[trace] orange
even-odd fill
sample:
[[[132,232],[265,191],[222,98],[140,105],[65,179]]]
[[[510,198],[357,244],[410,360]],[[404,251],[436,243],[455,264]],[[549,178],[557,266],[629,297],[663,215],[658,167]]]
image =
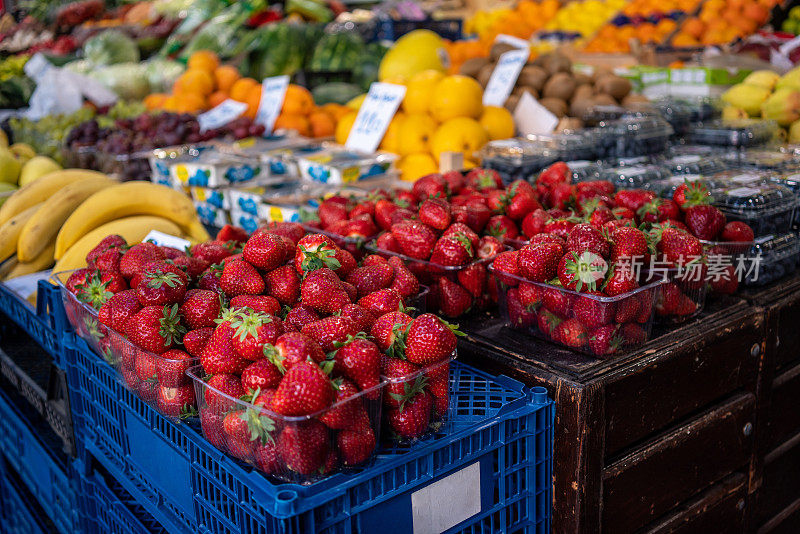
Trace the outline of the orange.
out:
[[[699,19],[695,18],[690,18],[683,24],[682,32],[696,39],[700,37],[705,29],[705,25]]]
[[[699,44],[697,40],[691,35],[684,33],[679,33],[672,39],[672,44],[677,47],[695,47]]]
[[[291,83],[287,88],[281,111],[281,113],[300,115],[308,115],[314,107],[313,97],[309,91],[305,88]]]
[[[206,99],[202,96],[194,93],[183,93],[185,94],[176,95],[177,101],[177,111],[187,113],[196,113],[205,110],[207,107]]]
[[[337,122],[344,116],[350,113],[353,110],[343,105],[333,103],[322,105],[320,109],[330,114]]]
[[[768,9],[760,5],[756,4],[750,4],[743,7],[742,13],[744,18],[751,19],[755,21],[760,25],[766,22],[769,17],[769,13]]]
[[[147,110],[157,109],[161,108],[169,96],[169,95],[161,93],[154,93],[149,95],[145,98],[143,102]]]
[[[192,93],[206,96],[212,93],[214,89],[214,81],[212,75],[206,71],[198,69],[189,69],[178,78],[173,87],[173,93],[177,94],[182,93]]]
[[[257,81],[251,78],[241,78],[232,85],[229,95],[233,99],[241,102],[245,102],[251,88],[257,85],[259,85]]]
[[[329,137],[334,135],[336,127],[336,122],[335,118],[324,110],[318,110],[311,113],[308,118],[311,129],[311,136],[315,138]]]
[[[210,108],[216,107],[230,97],[228,95],[225,91],[218,90],[211,94],[208,98],[208,104]]]
[[[260,103],[262,91],[262,86],[258,84],[250,88],[245,101],[248,105],[248,108],[243,115],[251,119],[255,119]]]
[[[163,110],[167,111],[178,112],[180,104],[179,97],[173,95],[166,98],[162,105]]]
[[[205,50],[200,50],[192,54],[188,60],[187,65],[189,69],[196,68],[212,73],[219,65],[219,58],[213,51]]]
[[[309,121],[305,116],[297,114],[290,114],[282,112],[275,121],[274,130],[284,129],[287,130],[296,130],[300,135],[307,136],[311,136],[311,130]]]
[[[236,68],[230,65],[223,65],[216,68],[213,73],[215,81],[216,90],[221,90],[229,93],[234,83],[241,78],[240,74]]]

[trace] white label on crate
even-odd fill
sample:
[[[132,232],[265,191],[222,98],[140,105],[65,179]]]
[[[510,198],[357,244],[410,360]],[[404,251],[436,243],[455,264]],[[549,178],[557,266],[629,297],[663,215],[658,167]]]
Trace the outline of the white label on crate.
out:
[[[760,178],[756,175],[752,174],[740,174],[730,178],[730,181],[734,183],[743,184],[750,183],[758,180]]]
[[[567,162],[567,166],[572,170],[577,170],[582,169],[588,167],[594,163],[588,160],[575,160]]]
[[[231,99],[227,99],[217,106],[210,110],[197,116],[201,131],[205,131],[211,129],[219,128],[231,122],[243,114],[247,108],[247,104]]]
[[[411,497],[413,526],[413,534],[438,534],[447,530],[481,512],[481,499],[480,494],[481,482],[480,463],[474,463],[422,489],[412,493]]]
[[[519,75],[523,67],[527,61],[530,53],[529,48],[507,51],[501,55],[496,65],[486,86],[483,96],[483,104],[486,106],[496,106],[501,107],[504,105],[516,83]]]
[[[701,157],[697,155],[684,155],[682,156],[677,156],[669,160],[672,164],[681,164],[692,163],[700,161]]]
[[[507,44],[516,48],[523,49],[530,49],[530,43],[526,40],[520,38],[505,34],[498,34],[495,40],[495,43],[502,43]]]
[[[752,196],[757,194],[760,192],[757,188],[743,187],[732,189],[726,192],[727,196],[743,197]]]
[[[377,149],[389,125],[405,95],[406,90],[405,86],[394,84],[377,82],[371,84],[368,94],[361,106],[345,145],[349,149],[361,152],[372,153]]]
[[[518,104],[513,114],[514,120],[521,135],[526,135],[547,133],[551,133],[558,123],[558,118],[542,105],[526,90],[520,99]]]
[[[161,231],[151,230],[144,239],[143,242],[150,241],[157,245],[175,248],[182,251],[191,245],[189,241],[178,237],[160,232]]]
[[[771,240],[775,238],[775,236],[771,234],[769,235],[764,236],[754,239],[754,243],[758,244],[762,244]]]
[[[26,300],[38,290],[38,280],[48,280],[52,274],[52,270],[46,270],[14,278],[10,280],[3,282],[3,285],[12,292]]]
[[[289,83],[289,75],[285,75],[265,78],[262,83],[262,91],[261,98],[255,121],[260,124],[264,125],[267,133],[271,133],[282,106]]]

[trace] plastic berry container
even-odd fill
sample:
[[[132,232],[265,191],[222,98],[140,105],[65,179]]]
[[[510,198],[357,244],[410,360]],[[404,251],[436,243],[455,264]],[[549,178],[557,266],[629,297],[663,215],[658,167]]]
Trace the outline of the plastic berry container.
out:
[[[383,432],[381,442],[394,445],[409,445],[437,433],[442,433],[451,414],[452,404],[450,397],[450,364],[458,357],[455,350],[448,358],[401,376],[381,376],[382,381],[386,383],[383,398],[383,423],[381,428]],[[406,424],[410,413],[403,415],[405,410],[398,406],[397,397],[416,391],[424,391],[430,398],[432,405],[428,418],[415,422],[413,429]]]
[[[575,350],[601,358],[610,357],[615,353],[641,346],[649,338],[654,316],[656,299],[659,293],[660,280],[651,282],[632,291],[614,297],[591,295],[568,290],[560,286],[530,281],[522,277],[497,273],[491,265],[488,270],[496,276],[501,317],[509,328],[521,330],[535,336]]]
[[[800,156],[791,152],[765,148],[755,148],[729,153],[728,157],[731,164],[743,168],[780,173],[795,173],[800,172]]]
[[[626,117],[612,121],[602,122],[598,127],[593,137],[597,143],[596,150],[600,159],[640,156],[661,153],[666,149],[670,137],[674,132],[672,126],[661,117],[652,115]]]
[[[695,175],[699,174],[704,175],[710,175],[727,170],[729,165],[725,160],[711,156],[704,156],[688,154],[670,157],[661,163],[668,168],[672,175],[684,175],[688,174]]]
[[[707,177],[700,175],[696,175],[686,174],[688,175],[673,176],[663,180],[659,180],[648,183],[643,186],[644,189],[652,191],[658,196],[662,198],[671,199],[673,196],[675,191],[681,184],[701,180],[706,181]]]
[[[497,171],[503,180],[507,184],[519,179],[528,180],[540,171],[559,160],[554,155],[524,139],[516,138],[512,139],[490,141],[480,152],[483,167],[489,169]]]
[[[686,101],[675,99],[660,99],[650,103],[665,119],[673,128],[675,136],[685,136],[691,129],[694,120],[692,107]]]
[[[602,165],[595,161],[585,160],[576,160],[572,161],[568,161],[567,165],[571,173],[572,179],[571,178],[572,183],[576,183],[590,181],[599,180],[603,167]]]
[[[97,310],[80,300],[65,287],[64,283],[74,271],[67,271],[53,274],[50,278],[60,287],[63,304],[69,321],[78,336],[85,340],[90,347],[114,369],[120,382],[161,413],[174,421],[183,420],[196,416],[196,405],[194,391],[191,382],[185,374],[186,369],[199,363],[199,358],[173,359],[141,349],[118,332],[100,323]]]
[[[600,173],[600,179],[609,181],[614,184],[617,189],[634,189],[643,188],[649,183],[669,178],[672,174],[667,168],[660,165],[651,164],[649,165],[638,165],[617,167],[606,169]]]
[[[728,179],[724,185],[712,188],[711,192],[714,199],[714,203],[725,215],[728,221],[741,221],[747,223],[753,230],[756,236],[783,233],[791,230],[797,207],[798,199],[790,189],[784,186],[763,181],[745,181],[746,177],[751,175],[741,175]]]
[[[742,268],[742,284],[750,286],[765,285],[784,277],[796,271],[800,266],[800,238],[794,231],[778,235],[770,235],[756,238],[750,251],[749,260],[746,271]]]
[[[364,239],[343,236],[317,227],[307,223],[300,223],[307,233],[318,233],[330,238],[337,246],[346,250],[353,254],[358,261],[364,256],[364,245],[369,242],[375,239],[380,232],[378,232]]]
[[[591,136],[585,130],[579,130],[561,133],[539,134],[529,134],[525,138],[535,150],[540,150],[556,159],[556,161],[563,161],[568,159],[589,160],[596,158],[595,143]]]
[[[377,450],[381,427],[381,418],[386,381],[312,414],[296,416],[278,414],[259,405],[228,395],[207,383],[202,365],[195,365],[186,372],[194,384],[203,435],[215,447],[279,480],[297,484],[311,484],[341,470],[358,468],[369,464]],[[352,427],[357,423],[341,421],[348,416],[354,419],[358,417],[363,425],[356,430]]]
[[[666,152],[668,158],[677,156],[694,155],[705,157],[714,157],[723,158],[729,153],[724,147],[692,144],[676,144],[671,146],[670,146]]]
[[[751,147],[766,144],[775,138],[778,132],[778,126],[774,121],[758,119],[718,119],[696,125],[689,136],[691,142],[697,144],[737,147]]]
[[[679,324],[687,321],[699,315],[704,308],[708,290],[706,277],[708,272],[699,267],[700,264],[693,264],[682,269],[676,268],[662,268],[657,265],[651,265],[649,269],[643,273],[643,283],[659,283],[655,304],[655,323]]]

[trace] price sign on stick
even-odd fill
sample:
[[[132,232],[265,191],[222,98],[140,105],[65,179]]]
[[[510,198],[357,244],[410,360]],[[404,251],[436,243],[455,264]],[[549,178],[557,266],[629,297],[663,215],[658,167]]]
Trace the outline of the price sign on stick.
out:
[[[546,108],[539,103],[528,91],[525,91],[519,101],[514,111],[513,115],[515,123],[521,135],[551,133],[557,125],[559,121],[557,117]]]
[[[493,71],[485,89],[483,96],[483,104],[487,106],[496,106],[500,107],[504,105],[515,85],[519,75],[529,56],[529,48],[508,51],[501,55]]]
[[[374,152],[380,143],[391,121],[404,97],[406,90],[404,86],[393,84],[376,82],[371,84],[369,92],[359,111],[345,145],[349,149],[364,152]]]
[[[211,129],[219,128],[231,122],[243,114],[247,108],[247,104],[231,99],[227,99],[214,108],[197,116],[201,131],[205,131]]]
[[[262,81],[262,89],[261,98],[255,121],[260,124],[264,125],[266,133],[271,133],[282,106],[289,83],[290,76],[286,75],[266,78]]]

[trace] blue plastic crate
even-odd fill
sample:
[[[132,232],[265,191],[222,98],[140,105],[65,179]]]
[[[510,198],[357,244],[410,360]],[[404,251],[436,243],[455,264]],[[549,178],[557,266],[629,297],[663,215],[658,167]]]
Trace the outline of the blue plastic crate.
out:
[[[444,39],[454,41],[462,38],[463,21],[460,19],[444,19],[438,20],[434,19],[416,20],[402,19],[398,20],[390,18],[386,18],[379,21],[376,33],[376,40],[395,41],[404,35],[418,29],[426,29],[435,32]]]
[[[64,313],[59,289],[46,281],[39,281],[37,292],[37,302],[35,307],[29,302],[10,290],[5,284],[0,283],[0,310],[4,313],[41,345],[53,357],[55,362],[60,368],[64,369],[62,339],[63,333],[71,329]]]
[[[550,519],[553,405],[543,390],[531,391],[508,377],[495,377],[454,361],[451,367],[452,418],[439,433],[412,446],[383,450],[369,467],[349,473],[340,473],[309,486],[275,484],[259,472],[217,450],[204,439],[197,428],[184,424],[173,424],[128,391],[117,380],[109,366],[90,351],[82,340],[75,339],[65,344],[72,367],[70,388],[82,399],[73,406],[84,430],[86,447],[158,521],[171,531],[230,533],[270,532],[293,533],[411,532],[414,522],[449,514],[454,523],[445,527],[448,532],[490,533],[503,532],[548,532]],[[470,488],[473,493],[454,502],[469,502],[473,508],[423,513],[426,503],[447,501],[452,492],[456,488]]]
[[[5,460],[0,456],[0,531],[6,534],[46,534],[49,530],[42,517],[36,510],[35,500],[18,481],[11,476],[5,464]]]
[[[0,451],[9,465],[27,488],[60,533],[72,533],[77,531],[80,523],[79,507],[75,477],[70,462],[65,458],[59,458],[56,450],[45,445],[23,417],[5,393],[0,390]]]

